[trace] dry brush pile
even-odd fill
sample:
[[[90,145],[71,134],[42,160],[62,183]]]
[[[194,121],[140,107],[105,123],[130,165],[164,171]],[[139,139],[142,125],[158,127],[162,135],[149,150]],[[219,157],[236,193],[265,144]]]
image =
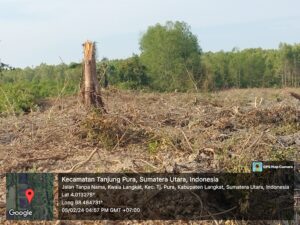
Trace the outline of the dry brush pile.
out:
[[[103,92],[103,97],[108,113],[103,115],[95,110],[88,113],[76,97],[61,99],[50,99],[37,112],[17,117],[0,118],[0,177],[1,181],[0,192],[0,222],[4,222],[5,184],[5,173],[26,171],[33,172],[121,172],[125,171],[134,172],[188,172],[226,171],[235,172],[249,171],[251,160],[289,160],[300,161],[300,101],[290,96],[286,90],[255,89],[241,90],[233,90],[216,93],[166,93],[162,94],[125,91],[111,89]]]

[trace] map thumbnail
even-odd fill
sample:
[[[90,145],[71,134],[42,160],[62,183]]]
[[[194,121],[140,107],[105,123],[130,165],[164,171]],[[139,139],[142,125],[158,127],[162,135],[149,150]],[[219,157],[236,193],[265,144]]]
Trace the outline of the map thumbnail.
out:
[[[53,220],[53,182],[54,178],[53,174],[47,173],[8,173],[6,176],[7,199],[6,212],[6,216],[7,220]]]

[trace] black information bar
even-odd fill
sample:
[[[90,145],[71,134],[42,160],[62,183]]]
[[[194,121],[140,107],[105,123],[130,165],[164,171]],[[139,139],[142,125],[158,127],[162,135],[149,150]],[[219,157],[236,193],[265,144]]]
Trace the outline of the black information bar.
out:
[[[114,174],[110,173],[84,174],[58,174],[59,186],[59,219],[64,220],[187,220],[235,219],[240,220],[294,220],[294,168],[292,162],[281,163],[269,162],[269,166],[264,165],[264,170],[260,172],[246,173],[187,173],[183,174],[163,173],[122,173]]]

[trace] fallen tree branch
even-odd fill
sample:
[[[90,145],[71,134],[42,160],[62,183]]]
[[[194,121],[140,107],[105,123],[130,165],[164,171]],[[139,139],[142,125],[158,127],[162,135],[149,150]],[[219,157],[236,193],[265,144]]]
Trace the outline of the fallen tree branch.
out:
[[[32,163],[30,162],[35,162],[41,160],[47,160],[51,159],[56,161],[58,160],[62,160],[68,157],[70,155],[66,154],[68,155],[60,156],[62,155],[58,155],[47,157],[35,158],[31,158],[18,161],[19,162],[15,165],[11,165],[13,166],[7,168],[6,171],[7,172],[13,172],[13,170],[30,166],[33,166],[28,164]],[[1,174],[0,173],[0,178],[5,177],[5,173]]]
[[[76,169],[85,164],[89,161],[98,150],[96,147],[91,153],[87,159],[74,165],[72,168],[66,171],[57,171],[57,173],[68,173],[72,172]]]
[[[158,170],[158,167],[157,167],[150,163],[142,159],[137,159],[133,160],[134,164],[136,160],[138,160],[146,164],[156,170]]]
[[[31,158],[19,161],[20,163],[25,162],[33,162],[41,160],[50,160],[48,159],[57,160],[62,160],[69,156],[70,155],[66,155],[62,156],[60,155],[57,155],[48,157],[35,158]]]
[[[0,208],[5,208],[6,206],[7,205],[3,202],[0,202]]]
[[[300,95],[296,93],[292,92],[290,92],[290,95],[295,98],[299,100],[300,102]]]
[[[189,140],[188,139],[186,135],[182,129],[179,129],[183,135],[191,151],[191,152],[195,152],[194,151],[191,145]]]
[[[265,131],[263,131],[257,139],[248,147],[246,148],[248,149],[252,149],[252,147],[254,147],[258,142],[259,144],[260,139],[261,140],[265,133]]]

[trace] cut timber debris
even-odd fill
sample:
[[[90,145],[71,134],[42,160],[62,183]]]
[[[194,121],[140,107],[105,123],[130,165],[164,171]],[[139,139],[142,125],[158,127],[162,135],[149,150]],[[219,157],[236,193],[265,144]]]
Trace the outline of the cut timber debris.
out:
[[[106,113],[102,99],[99,87],[99,83],[97,79],[96,68],[96,58],[95,60],[96,50],[95,43],[90,41],[86,41],[83,45],[84,50],[83,69],[83,75],[81,86],[81,93],[84,104],[88,107],[92,106],[98,108],[104,113]]]
[[[292,92],[290,92],[290,95],[295,98],[299,100],[300,100],[300,95],[296,93]]]

